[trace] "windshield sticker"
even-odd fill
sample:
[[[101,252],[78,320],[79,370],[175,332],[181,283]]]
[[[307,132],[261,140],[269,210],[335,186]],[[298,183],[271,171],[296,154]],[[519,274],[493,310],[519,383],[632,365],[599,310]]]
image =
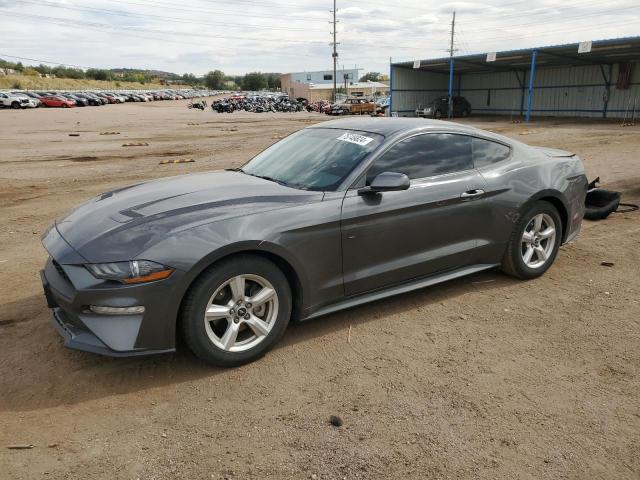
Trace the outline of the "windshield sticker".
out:
[[[364,146],[370,143],[373,139],[373,138],[353,133],[345,133],[336,139],[338,140],[345,141],[359,145]]]

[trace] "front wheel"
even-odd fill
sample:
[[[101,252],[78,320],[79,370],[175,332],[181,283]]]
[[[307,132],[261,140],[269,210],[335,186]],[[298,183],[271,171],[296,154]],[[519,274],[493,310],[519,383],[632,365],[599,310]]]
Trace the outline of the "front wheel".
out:
[[[291,316],[291,291],[286,277],[274,263],[260,256],[240,255],[222,261],[204,272],[196,281],[187,294],[181,314],[182,329],[184,340],[196,356],[213,365],[224,367],[235,367],[252,361],[262,356],[284,333]]]
[[[503,271],[520,279],[535,279],[545,273],[555,260],[562,238],[562,224],[557,209],[551,204],[545,201],[538,201],[530,207],[528,211],[522,216],[512,234],[502,264]]]

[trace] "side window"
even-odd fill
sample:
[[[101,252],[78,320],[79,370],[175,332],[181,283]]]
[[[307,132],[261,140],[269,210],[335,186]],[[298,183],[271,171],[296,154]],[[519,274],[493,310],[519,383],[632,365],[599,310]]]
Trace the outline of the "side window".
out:
[[[491,141],[477,138],[473,138],[472,142],[473,150],[473,157],[474,167],[478,168],[499,162],[509,157],[510,153],[510,148],[504,145]]]
[[[424,134],[409,138],[398,143],[377,159],[367,173],[367,184],[381,172],[393,172],[404,173],[411,179],[415,179],[473,169],[471,137],[463,135],[449,134]]]

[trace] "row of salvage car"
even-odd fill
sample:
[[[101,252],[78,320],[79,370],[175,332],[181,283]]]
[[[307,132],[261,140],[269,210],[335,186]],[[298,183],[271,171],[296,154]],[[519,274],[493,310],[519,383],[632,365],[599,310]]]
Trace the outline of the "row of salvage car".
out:
[[[56,91],[51,90],[47,91],[20,90],[0,91],[0,108],[22,109],[44,107],[54,107],[65,108],[103,105],[130,102],[145,102],[167,100],[194,99],[214,94],[207,90],[197,90],[191,89],[185,90],[167,89],[165,90],[143,91],[134,90],[124,91],[98,91],[90,90]]]

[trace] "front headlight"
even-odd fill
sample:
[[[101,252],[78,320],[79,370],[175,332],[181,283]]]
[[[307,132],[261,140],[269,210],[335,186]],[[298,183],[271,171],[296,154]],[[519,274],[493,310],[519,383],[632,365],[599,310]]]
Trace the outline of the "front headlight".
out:
[[[112,280],[127,284],[144,283],[164,279],[169,277],[173,273],[174,269],[155,262],[144,260],[133,260],[135,261],[92,264],[86,264],[85,266],[95,278],[106,280]]]

